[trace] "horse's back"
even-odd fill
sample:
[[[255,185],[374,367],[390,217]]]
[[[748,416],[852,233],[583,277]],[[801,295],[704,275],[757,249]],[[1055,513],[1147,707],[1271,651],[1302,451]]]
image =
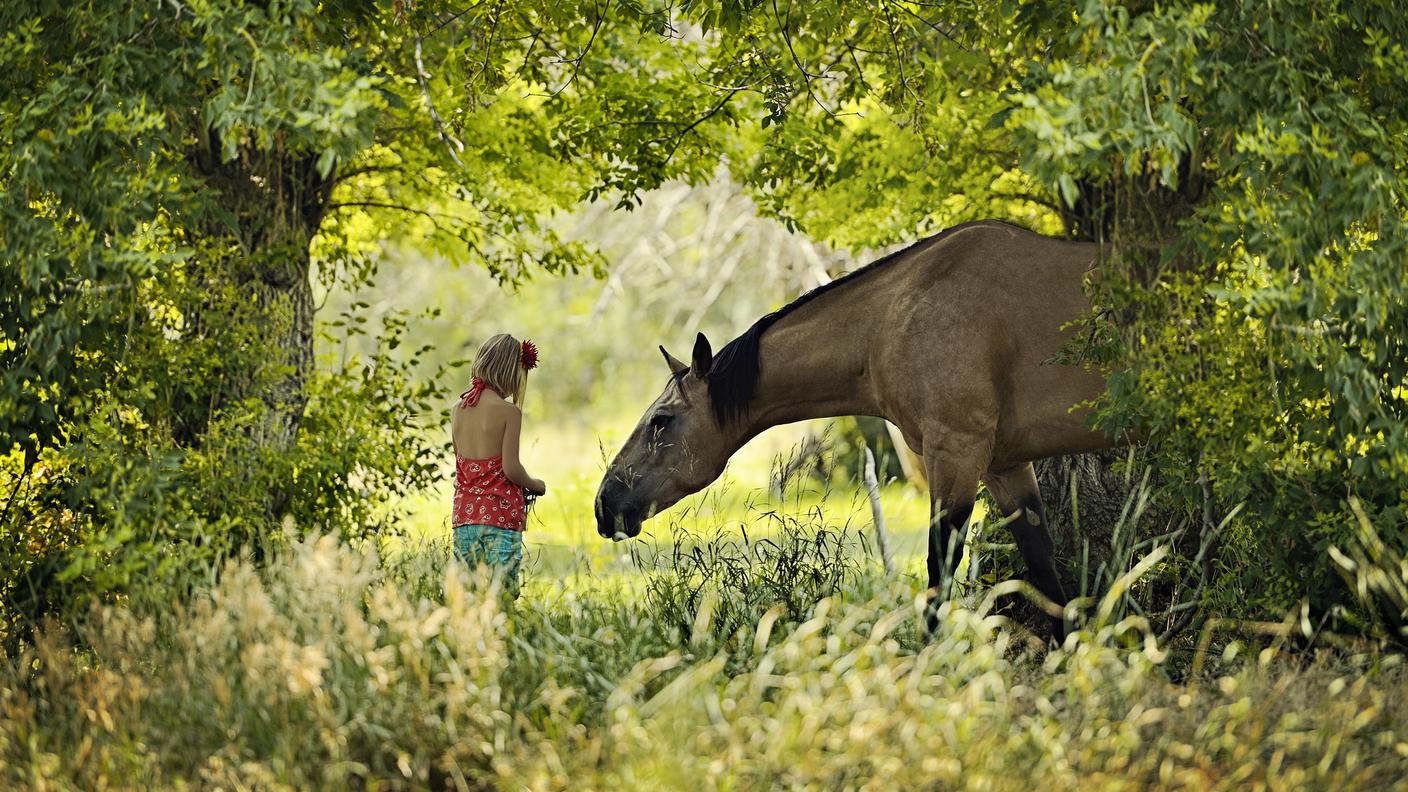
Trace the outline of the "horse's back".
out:
[[[1052,361],[1077,331],[1070,325],[1090,310],[1082,282],[1099,257],[1098,245],[1051,238],[1006,223],[985,221],[952,228],[917,246],[905,272],[897,274],[895,310],[890,331],[898,347],[923,359],[924,364],[907,367],[932,405],[947,403],[953,420],[994,424],[998,458],[1021,461],[1046,455],[1049,449],[1099,440],[1085,437],[1084,413],[1070,410],[1074,405],[1099,393],[1104,381],[1099,376],[1075,366],[1058,365]]]
[[[1000,221],[980,221],[951,228],[915,246],[895,284],[897,317],[912,329],[933,328],[936,315],[949,333],[959,333],[959,326],[982,331],[984,348],[1015,343],[1018,347],[1050,355],[1049,344],[1061,344],[1066,335],[1061,326],[1085,314],[1090,306],[1082,282],[1099,257],[1098,245],[1052,238]]]
[[[1044,305],[1050,307],[1054,298],[1064,298],[1084,308],[1087,304],[1080,287],[1083,277],[1095,264],[1099,255],[1099,245],[1050,237],[1001,221],[980,221],[959,226],[935,236],[925,253],[924,268],[934,277],[933,285],[942,289],[946,281],[967,280],[989,290],[991,298],[1008,304]]]

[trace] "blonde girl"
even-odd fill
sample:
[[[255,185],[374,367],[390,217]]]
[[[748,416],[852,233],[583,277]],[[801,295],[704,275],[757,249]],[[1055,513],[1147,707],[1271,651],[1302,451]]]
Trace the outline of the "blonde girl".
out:
[[[496,334],[481,345],[473,365],[471,387],[462,394],[452,413],[451,426],[456,465],[452,523],[455,556],[473,566],[486,565],[512,596],[518,595],[526,511],[525,492],[537,496],[547,492],[543,481],[530,475],[519,459],[522,414],[521,409],[528,372],[536,366],[538,352],[531,341],[519,341],[509,334]]]

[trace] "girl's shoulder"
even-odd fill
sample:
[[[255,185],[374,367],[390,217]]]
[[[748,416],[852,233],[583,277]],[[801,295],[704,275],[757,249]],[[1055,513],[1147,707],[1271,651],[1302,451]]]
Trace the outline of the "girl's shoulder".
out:
[[[521,415],[522,411],[518,405],[505,399],[499,399],[487,403],[491,408],[509,414]]]
[[[450,408],[453,413],[468,412],[482,407],[494,411],[506,411],[521,414],[521,408],[514,403],[505,399],[492,399],[482,398],[479,403],[471,407],[466,405],[458,399],[451,403]]]
[[[496,400],[492,401],[481,401],[479,407],[484,408],[487,416],[491,416],[495,422],[512,422],[521,420],[522,412],[519,406],[506,400]]]

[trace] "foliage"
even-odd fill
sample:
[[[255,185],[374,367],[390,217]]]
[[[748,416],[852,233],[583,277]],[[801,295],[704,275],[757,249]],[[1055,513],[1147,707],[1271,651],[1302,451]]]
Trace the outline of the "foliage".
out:
[[[1261,617],[1305,598],[1319,614],[1369,625],[1323,555],[1352,536],[1351,497],[1400,545],[1408,471],[1404,184],[1408,19],[1392,4],[1373,1],[1281,4],[1271,17],[1256,3],[1021,3],[876,4],[845,2],[560,4],[544,0],[488,4],[205,0],[177,8],[33,1],[0,10],[0,357],[0,449],[11,497],[0,520],[12,571],[7,587],[43,604],[70,600],[59,573],[110,594],[176,545],[204,548],[231,526],[244,538],[291,518],[363,533],[373,505],[428,471],[401,429],[425,423],[424,392],[381,363],[359,382],[314,371],[312,264],[328,284],[362,284],[393,245],[421,247],[447,261],[484,263],[500,282],[516,285],[536,272],[603,271],[604,256],[548,221],[554,210],[593,200],[628,209],[673,179],[697,184],[727,174],[787,226],[847,249],[884,245],[962,220],[993,214],[1110,243],[1084,358],[1111,374],[1099,420],[1108,431],[1137,430],[1153,442],[1165,500],[1181,513],[1246,504],[1227,536],[1229,560],[1209,602]],[[81,561],[39,562],[91,542]],[[705,324],[717,291],[686,322]]]
[[[1402,199],[1408,167],[1408,120],[1401,98],[1408,85],[1408,18],[1393,7],[1374,3],[1284,4],[1270,18],[1251,3],[1134,8],[1089,2],[1051,57],[1023,76],[1008,123],[1029,171],[1070,198],[1077,181],[1127,180],[1129,188],[1107,196],[1125,204],[1112,214],[1113,272],[1101,295],[1114,320],[1108,364],[1114,374],[1102,421],[1110,429],[1138,428],[1158,441],[1161,472],[1189,496],[1200,473],[1206,474],[1222,503],[1245,502],[1248,520],[1235,536],[1249,562],[1264,564],[1248,611],[1273,610],[1303,596],[1323,615],[1351,602],[1323,558],[1329,544],[1344,544],[1355,531],[1350,499],[1359,499],[1387,537],[1402,537],[1408,488],[1408,445],[1403,396],[1408,380],[1408,350],[1401,345],[1408,322],[1408,294],[1402,274],[1408,218]],[[1140,213],[1167,211],[1164,222],[1141,222]]]
[[[1404,774],[1403,664],[1348,656],[1289,661],[1233,643],[1202,675],[1178,685],[1164,674],[1165,657],[1136,620],[1100,620],[1049,653],[1030,648],[986,610],[944,606],[940,635],[922,649],[896,637],[918,620],[907,585],[872,599],[848,586],[810,608],[801,624],[764,619],[733,646],[719,647],[689,630],[662,637],[652,602],[614,589],[577,588],[556,596],[530,592],[510,610],[447,561],[444,547],[391,559],[322,537],[301,541],[264,568],[234,561],[187,601],[149,609],[102,606],[78,637],[51,630],[0,666],[0,771],[6,786],[67,788],[212,786],[313,789],[365,786],[418,789],[588,786],[794,788],[914,785],[1081,788],[1390,787]],[[710,635],[707,607],[693,619]],[[73,637],[89,648],[75,655]]]
[[[7,495],[0,525],[6,627],[80,609],[88,596],[109,596],[170,579],[165,570],[205,562],[290,518],[303,524],[339,525],[350,537],[387,527],[379,508],[402,488],[427,482],[429,451],[416,433],[427,421],[427,385],[406,375],[417,366],[382,354],[315,372],[311,256],[317,254],[331,279],[365,278],[379,238],[425,234],[438,245],[521,267],[530,248],[548,269],[581,265],[586,257],[534,233],[542,191],[470,189],[477,179],[504,184],[504,174],[476,168],[449,171],[430,118],[409,101],[420,94],[408,57],[413,30],[361,3],[240,3],[217,0],[169,9],[155,5],[11,3],[0,12],[0,254],[7,263],[0,273],[0,444]],[[509,101],[487,123],[498,131],[533,122],[531,108]],[[365,222],[364,210],[422,218],[428,228]],[[497,230],[500,222],[522,231],[511,238]],[[394,348],[405,322],[384,337]],[[480,242],[496,232],[513,244]]]
[[[287,13],[236,4],[205,4],[182,16],[148,6],[7,4],[4,14],[3,79],[3,223],[5,372],[3,441],[35,452],[65,440],[64,425],[127,359],[126,344],[145,282],[181,269],[183,263],[226,256],[233,239],[202,233],[202,225],[240,225],[227,207],[201,178],[195,161],[201,148],[212,145],[223,162],[245,151],[256,158],[275,149],[308,152],[326,165],[367,143],[367,123],[384,106],[367,75],[358,75],[343,51],[288,47],[289,41],[319,34],[308,8],[290,8]]]
[[[255,433],[263,407],[256,399],[230,407],[208,426],[198,447],[183,446],[173,435],[172,401],[161,390],[198,385],[206,375],[195,365],[158,374],[140,371],[89,415],[82,437],[58,450],[44,453],[27,477],[20,475],[17,457],[9,459],[16,482],[7,519],[0,526],[0,555],[6,560],[0,585],[5,617],[0,633],[9,644],[47,617],[81,615],[93,597],[121,596],[163,602],[183,592],[189,570],[218,566],[222,557],[244,543],[274,549],[278,543],[268,537],[268,491],[287,494],[280,512],[291,526],[338,524],[349,538],[391,531],[399,514],[387,504],[405,488],[427,487],[438,474],[439,449],[422,432],[438,391],[411,375],[417,361],[391,355],[407,329],[390,316],[368,355],[331,365],[310,384],[310,400],[299,443],[292,452],[269,447]],[[137,360],[170,360],[162,354]]]

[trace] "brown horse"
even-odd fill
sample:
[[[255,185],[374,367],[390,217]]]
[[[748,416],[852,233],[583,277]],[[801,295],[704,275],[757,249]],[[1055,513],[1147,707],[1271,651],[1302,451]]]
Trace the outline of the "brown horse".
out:
[[[1114,440],[1088,427],[1083,403],[1103,391],[1103,378],[1082,368],[1051,362],[1070,338],[1066,325],[1089,311],[1082,280],[1100,255],[1097,245],[1052,239],[1002,222],[981,221],[949,229],[814,290],[760,320],[714,355],[707,339],[700,333],[688,366],[661,349],[672,374],[663,392],[649,407],[604,476],[595,504],[599,534],[616,539],[637,536],[644,520],[715,481],[736,449],[769,427],[806,419],[852,415],[880,416],[897,425],[908,445],[923,456],[931,493],[927,570],[930,590],[947,584],[962,552],[962,538],[981,480],[1005,516],[1034,584],[1052,602],[1068,602],[1054,566],[1052,542],[1032,463],[1045,457],[1086,452],[1115,445]]]

